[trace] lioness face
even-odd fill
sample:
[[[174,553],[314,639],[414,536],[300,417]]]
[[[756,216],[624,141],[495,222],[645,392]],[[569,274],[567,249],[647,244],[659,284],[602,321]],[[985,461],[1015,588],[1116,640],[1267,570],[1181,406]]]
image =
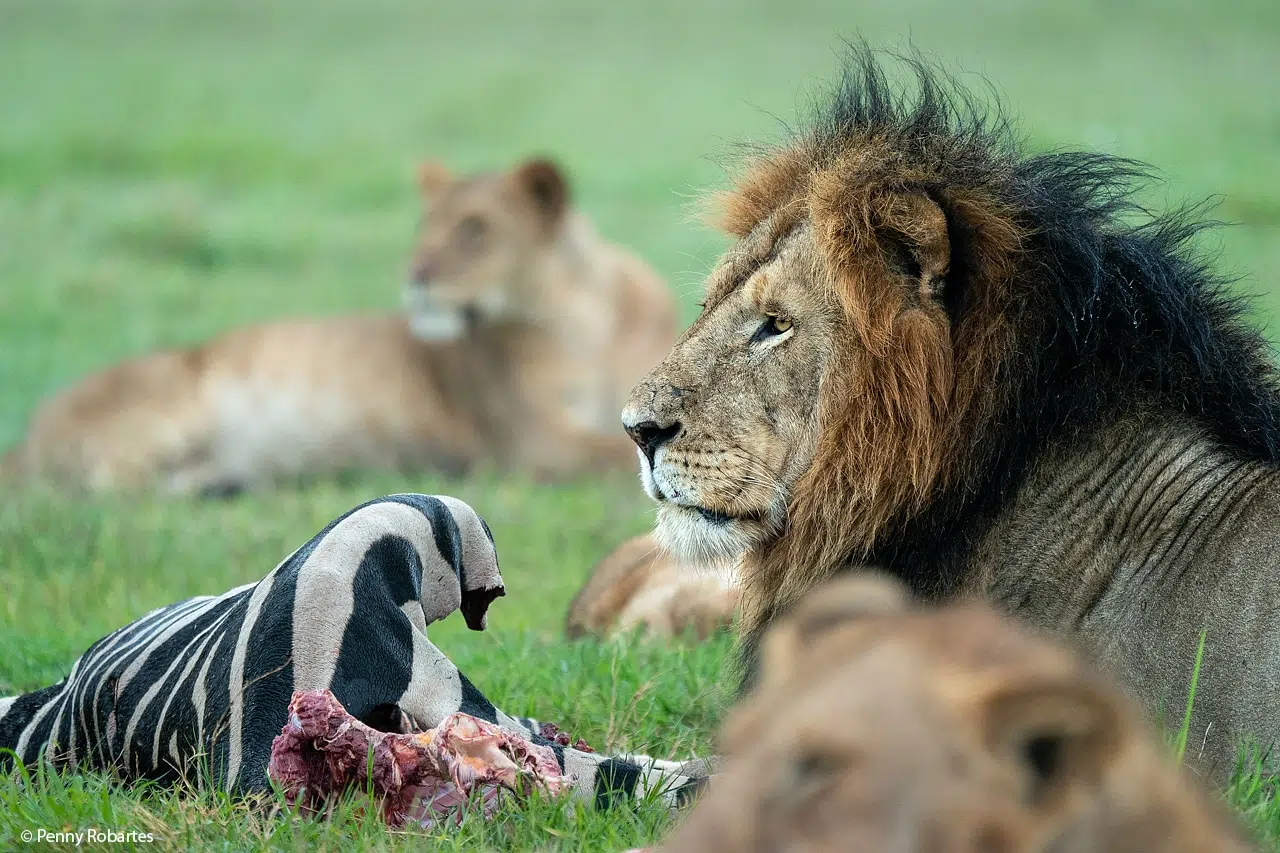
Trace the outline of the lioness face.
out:
[[[815,684],[791,684],[788,697],[762,697],[735,712],[720,743],[726,758],[709,789],[663,853],[753,853],[757,851],[895,853],[955,853],[1032,851],[1043,849],[1027,836],[1044,840],[1046,824],[1060,809],[1035,810],[1025,804],[1035,786],[1033,769],[1023,769],[988,747],[983,730],[940,697],[927,663],[905,648],[874,649],[851,666],[834,663],[828,677]]]
[[[863,851],[879,853],[948,853],[1163,849],[1147,831],[1131,833],[1140,819],[1158,823],[1158,813],[1145,813],[1144,803],[1118,802],[1113,814],[1107,786],[1122,772],[1130,784],[1177,775],[1142,739],[1122,701],[1064,652],[1029,636],[988,610],[969,606],[943,611],[907,612],[904,596],[881,581],[858,579],[819,588],[765,636],[763,680],[733,711],[721,735],[722,767],[706,793],[661,853],[749,853],[753,851]],[[1130,792],[1157,802],[1163,794],[1144,788]],[[1098,843],[1110,833],[1120,844]]]
[[[426,212],[403,295],[413,333],[424,340],[449,340],[463,333],[471,322],[523,318],[534,308],[528,272],[533,258],[555,235],[565,210],[567,187],[557,167],[545,161],[530,161],[507,173],[454,177],[437,164],[424,164],[419,170],[419,183]]]
[[[766,224],[729,252],[710,276],[704,312],[681,337],[666,360],[648,374],[633,391],[623,413],[623,425],[638,445],[643,488],[659,504],[657,534],[664,545],[686,560],[726,560],[778,532],[785,522],[790,491],[813,459],[817,437],[819,389],[835,342],[837,309],[827,290],[813,286],[814,277],[822,275],[807,222],[776,235]]]

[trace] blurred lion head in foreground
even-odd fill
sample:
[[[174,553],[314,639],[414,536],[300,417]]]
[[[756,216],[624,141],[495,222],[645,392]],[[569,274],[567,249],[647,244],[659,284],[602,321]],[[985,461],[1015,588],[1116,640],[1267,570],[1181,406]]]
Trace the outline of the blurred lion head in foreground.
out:
[[[772,626],[763,643],[761,678],[754,692],[732,711],[720,737],[725,763],[688,818],[661,849],[663,853],[747,853],[751,851],[861,851],[869,853],[1091,853],[1242,851],[1251,849],[1220,803],[1211,802],[1165,752],[1135,709],[1114,687],[1068,653],[977,604],[960,604],[941,609],[915,609],[900,584],[870,573],[821,586]]]

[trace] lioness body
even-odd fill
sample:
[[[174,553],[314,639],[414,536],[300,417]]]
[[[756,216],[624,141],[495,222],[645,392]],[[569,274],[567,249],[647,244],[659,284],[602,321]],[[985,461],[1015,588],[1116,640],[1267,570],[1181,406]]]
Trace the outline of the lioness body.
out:
[[[769,622],[822,580],[869,563],[882,565],[929,599],[976,593],[1029,622],[1070,638],[1125,681],[1153,717],[1176,721],[1184,710],[1202,628],[1206,645],[1189,737],[1189,760],[1221,781],[1234,768],[1240,743],[1252,739],[1264,748],[1280,738],[1280,479],[1280,398],[1270,353],[1224,285],[1189,253],[1196,223],[1177,213],[1137,227],[1125,222],[1129,186],[1143,171],[1130,162],[1089,154],[1022,155],[1002,118],[985,119],[969,96],[919,62],[921,96],[912,104],[896,97],[871,56],[858,56],[829,112],[787,146],[759,155],[723,206],[723,223],[738,240],[709,278],[705,311],[633,393],[623,419],[642,452],[642,480],[659,505],[658,537],[687,559],[740,554],[748,650]]]
[[[283,479],[358,468],[462,470],[482,460],[513,469],[553,475],[618,466],[626,448],[582,427],[576,443],[563,443],[554,418],[561,414],[560,430],[571,433],[570,420],[552,401],[557,397],[574,401],[573,362],[544,336],[515,325],[479,325],[461,342],[426,343],[413,337],[405,318],[392,315],[288,321],[240,329],[193,350],[158,353],[122,364],[88,379],[43,405],[34,417],[21,460],[41,476],[105,490],[155,485],[176,493],[218,492],[252,487]]]
[[[820,587],[768,633],[760,685],[731,712],[720,739],[725,760],[692,813],[660,850],[664,853],[749,853],[753,851],[904,853],[1131,853],[1137,851],[1242,853],[1251,847],[1239,827],[1174,762],[1126,699],[1072,656],[972,603],[924,612],[907,609],[901,588],[866,579]]]
[[[26,440],[5,457],[6,472],[93,489],[156,488],[181,493],[219,492],[260,486],[280,479],[360,468],[430,468],[455,472],[482,463],[548,477],[632,466],[635,456],[615,430],[618,403],[638,376],[661,357],[674,335],[674,313],[664,285],[639,260],[599,237],[584,219],[563,207],[552,214],[522,199],[526,176],[520,170],[479,180],[470,203],[485,202],[508,226],[492,232],[493,250],[507,253],[505,266],[486,270],[486,293],[460,289],[454,304],[438,309],[409,297],[409,314],[287,320],[235,330],[199,347],[145,355],[91,376],[42,404],[32,418]],[[415,265],[451,254],[459,237],[448,228],[456,202],[434,193],[426,198],[432,212]],[[465,256],[437,269],[451,280],[463,279],[484,257]],[[443,318],[449,334],[418,334]],[[423,286],[412,281],[409,296]]]
[[[662,550],[652,535],[641,535],[625,541],[593,567],[589,578],[570,603],[566,619],[566,633],[571,639],[587,635],[605,636],[640,629],[653,637],[668,638],[690,633],[701,639],[731,625],[737,608],[739,593],[738,578],[732,566],[696,567],[686,565]]]

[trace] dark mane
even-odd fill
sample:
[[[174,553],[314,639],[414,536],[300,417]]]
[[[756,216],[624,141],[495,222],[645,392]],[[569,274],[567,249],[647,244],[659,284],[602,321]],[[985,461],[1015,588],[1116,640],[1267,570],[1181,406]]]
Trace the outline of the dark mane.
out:
[[[1142,162],[1096,153],[1064,151],[1029,155],[995,96],[979,97],[917,53],[897,57],[915,79],[915,86],[895,89],[872,50],[853,44],[840,85],[788,147],[812,159],[811,168],[829,167],[842,153],[877,139],[901,161],[883,166],[885,174],[934,174],[937,185],[923,187],[947,213],[954,250],[947,306],[956,330],[983,318],[967,314],[974,241],[946,204],[948,186],[976,190],[997,201],[1026,236],[1014,260],[1012,318],[1016,343],[999,372],[1009,386],[1004,403],[984,429],[980,447],[951,449],[973,454],[972,478],[934,499],[918,516],[882,536],[869,558],[905,576],[919,592],[943,593],[960,578],[960,564],[996,509],[1011,495],[1038,454],[1056,438],[1104,424],[1139,406],[1186,415],[1226,449],[1252,459],[1275,462],[1280,456],[1280,398],[1269,344],[1246,317],[1247,305],[1196,251],[1195,237],[1207,227],[1200,205],[1155,215],[1138,204],[1135,196],[1153,178],[1153,170]]]

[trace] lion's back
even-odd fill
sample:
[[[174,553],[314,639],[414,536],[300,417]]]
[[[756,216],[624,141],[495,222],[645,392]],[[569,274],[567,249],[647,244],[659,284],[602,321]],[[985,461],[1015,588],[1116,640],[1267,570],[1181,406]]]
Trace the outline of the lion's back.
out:
[[[24,443],[14,450],[9,464],[30,478],[95,489],[159,487],[181,492],[244,488],[280,476],[364,461],[394,462],[420,437],[428,444],[466,434],[467,424],[447,424],[451,413],[436,404],[432,372],[415,352],[404,320],[393,315],[289,320],[235,329],[197,347],[161,351],[134,358],[91,375],[42,402],[32,417]]]
[[[665,358],[675,341],[678,331],[678,315],[672,291],[666,282],[640,257],[624,248],[615,245],[610,247],[619,280],[616,314],[619,319],[619,335],[611,355],[614,366],[614,384],[618,391],[616,408],[619,412],[632,387],[654,366]]]

